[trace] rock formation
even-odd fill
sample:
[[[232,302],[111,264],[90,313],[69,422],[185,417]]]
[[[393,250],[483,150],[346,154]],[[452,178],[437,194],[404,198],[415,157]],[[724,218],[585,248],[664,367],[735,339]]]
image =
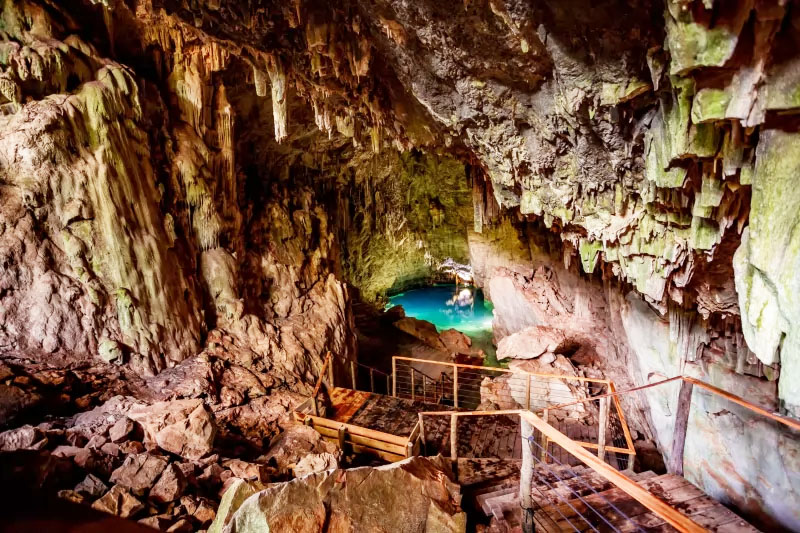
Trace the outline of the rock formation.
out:
[[[741,395],[770,410],[800,417],[800,284],[796,228],[800,195],[792,180],[800,173],[800,8],[795,1],[603,0],[471,0],[455,3],[420,0],[275,1],[271,0],[3,0],[0,21],[0,421],[0,448],[46,453],[51,467],[67,456],[82,478],[57,487],[69,498],[164,529],[207,527],[217,483],[222,477],[265,477],[266,458],[252,466],[230,463],[261,447],[278,480],[305,455],[332,452],[312,443],[301,453],[266,449],[285,427],[287,411],[316,383],[326,352],[334,353],[338,380],[357,355],[354,302],[382,302],[387,293],[430,280],[443,260],[468,263],[495,307],[495,335],[508,358],[526,357],[537,368],[555,364],[630,387],[684,372]],[[772,525],[800,529],[797,437],[701,397],[691,415],[699,437],[687,447],[687,475],[711,494]],[[625,407],[637,437],[668,455],[675,391],[658,390],[629,398]],[[183,504],[181,494],[199,488],[203,495]],[[103,421],[92,408],[113,409]],[[531,351],[526,334],[543,343]]]

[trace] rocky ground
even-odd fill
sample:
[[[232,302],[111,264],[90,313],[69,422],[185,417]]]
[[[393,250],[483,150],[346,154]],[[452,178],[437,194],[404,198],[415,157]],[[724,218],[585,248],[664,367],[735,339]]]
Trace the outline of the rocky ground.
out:
[[[3,409],[14,428],[0,433],[0,462],[4,483],[17,487],[45,490],[40,495],[56,493],[62,498],[165,531],[194,531],[209,528],[224,490],[237,479],[273,483],[338,465],[339,453],[334,445],[324,442],[316,431],[293,422],[290,409],[306,399],[301,393],[271,389],[263,376],[206,352],[150,380],[127,381],[124,375],[104,374],[97,368],[54,371],[1,363]],[[43,420],[18,426],[23,420]]]

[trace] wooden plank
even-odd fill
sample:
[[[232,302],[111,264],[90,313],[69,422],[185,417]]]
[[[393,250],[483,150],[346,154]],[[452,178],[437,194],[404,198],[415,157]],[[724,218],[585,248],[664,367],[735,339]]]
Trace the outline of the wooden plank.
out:
[[[397,358],[393,356],[392,363],[392,395],[393,397],[397,397],[397,377],[396,362]]]
[[[419,422],[418,422],[420,430],[419,432],[420,438],[420,448],[422,453],[426,453],[426,438],[423,418],[422,414],[418,414]]]
[[[614,383],[609,381],[608,388],[610,393],[614,394],[612,397],[614,402],[616,411],[619,418],[619,421],[623,431],[630,455],[630,459],[629,468],[632,468],[635,454],[635,450],[632,438],[618,395],[616,395],[616,387]]]
[[[670,457],[667,463],[667,468],[669,472],[677,475],[683,475],[683,463],[685,442],[691,405],[693,386],[692,382],[688,381],[681,381],[677,404]]]
[[[407,437],[403,436],[398,436],[361,427],[349,424],[342,424],[341,422],[306,414],[300,414],[301,420],[305,418],[310,418],[315,426],[319,426],[338,431],[339,427],[343,425],[345,426],[349,434],[372,438],[381,441],[399,445],[404,447],[407,441]]]
[[[369,454],[377,456],[389,462],[396,462],[405,459],[405,454],[396,454],[373,448],[366,446],[356,444],[352,444],[351,446],[354,453],[363,454]],[[326,441],[337,443],[337,438],[323,437]]]
[[[369,392],[357,391],[351,389],[335,388],[330,395],[333,411],[331,414],[330,419],[346,423],[350,421],[354,414],[359,411],[362,407],[372,396]]]
[[[353,443],[397,454],[405,454],[406,446],[377,439],[351,434],[345,427],[346,437],[346,442]],[[315,425],[313,427],[320,435],[334,439],[338,442],[340,430],[331,428]]]
[[[590,453],[531,412],[523,412],[519,414],[543,433],[552,441],[556,443],[585,464],[613,483],[622,490],[666,520],[670,524],[680,531],[689,532],[702,532],[706,530],[681,513],[675,510],[662,500],[641,487],[636,483]]]

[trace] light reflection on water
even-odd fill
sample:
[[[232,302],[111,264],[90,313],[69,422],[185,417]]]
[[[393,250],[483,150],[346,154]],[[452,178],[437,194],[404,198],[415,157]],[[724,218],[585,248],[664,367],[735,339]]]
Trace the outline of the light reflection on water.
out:
[[[495,349],[491,342],[492,334],[493,305],[484,298],[482,290],[476,287],[450,284],[441,284],[404,292],[390,297],[387,308],[396,305],[402,305],[406,315],[433,323],[439,331],[452,328],[459,330],[473,339],[473,346],[484,350],[490,361],[494,358]]]

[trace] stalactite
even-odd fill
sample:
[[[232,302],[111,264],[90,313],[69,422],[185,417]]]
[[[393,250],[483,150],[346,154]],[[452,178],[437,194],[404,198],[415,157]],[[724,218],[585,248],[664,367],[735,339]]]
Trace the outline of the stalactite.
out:
[[[287,137],[288,109],[287,102],[287,79],[285,70],[282,63],[279,58],[271,57],[267,64],[267,69],[271,83],[272,95],[273,115],[276,141],[280,142]]]
[[[257,65],[253,65],[253,71],[254,83],[257,96],[261,97],[265,97],[268,95],[267,88],[268,80],[269,82],[268,74],[262,71]]]

